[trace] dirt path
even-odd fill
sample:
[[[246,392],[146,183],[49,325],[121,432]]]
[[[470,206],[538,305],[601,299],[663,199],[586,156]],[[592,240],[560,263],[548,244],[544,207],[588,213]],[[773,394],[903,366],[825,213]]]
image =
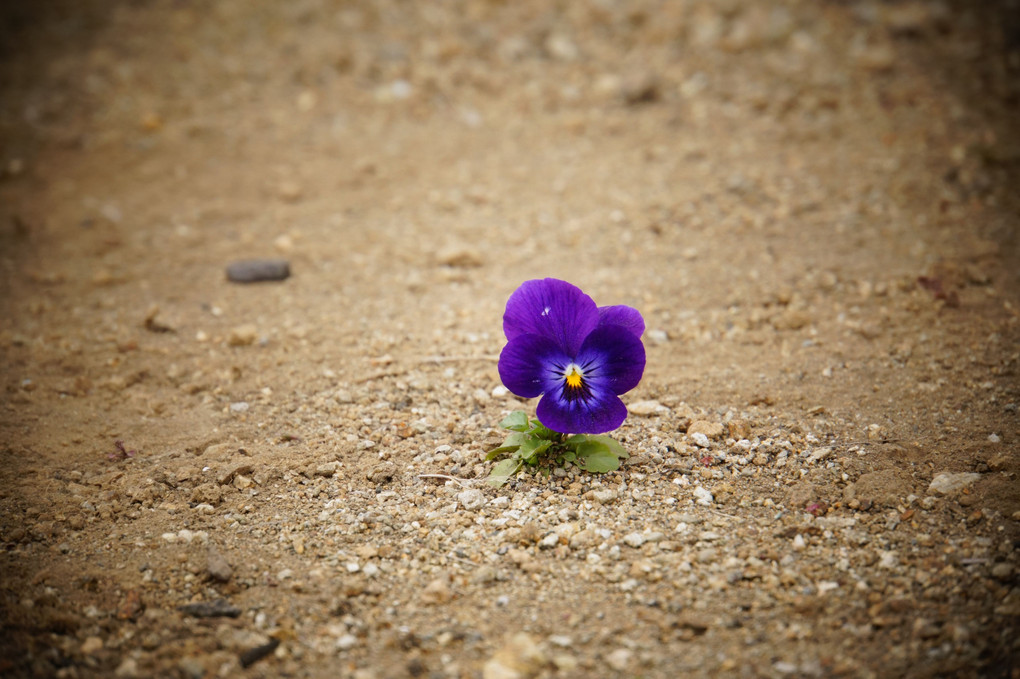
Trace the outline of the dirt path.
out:
[[[562,3],[215,3],[165,2],[51,3],[45,9],[5,8],[0,111],[3,408],[0,412],[0,675],[7,677],[642,677],[1017,676],[1018,617],[1020,277],[1017,112],[1020,54],[1009,2],[980,15],[938,3]],[[645,314],[648,367],[619,435],[633,456],[620,473],[522,478],[497,491],[482,483],[503,415],[533,405],[505,395],[496,372],[504,301],[523,280],[545,275],[573,281],[602,304],[632,304]],[[286,258],[293,274],[283,282],[242,285],[225,280],[226,265],[244,257]]]

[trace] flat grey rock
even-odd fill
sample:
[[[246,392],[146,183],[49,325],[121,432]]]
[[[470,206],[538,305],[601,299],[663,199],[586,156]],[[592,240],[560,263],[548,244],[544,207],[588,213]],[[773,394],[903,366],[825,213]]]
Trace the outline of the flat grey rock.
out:
[[[248,260],[237,260],[228,265],[226,271],[228,280],[234,282],[245,283],[286,280],[290,275],[289,261],[282,259],[250,259]]]

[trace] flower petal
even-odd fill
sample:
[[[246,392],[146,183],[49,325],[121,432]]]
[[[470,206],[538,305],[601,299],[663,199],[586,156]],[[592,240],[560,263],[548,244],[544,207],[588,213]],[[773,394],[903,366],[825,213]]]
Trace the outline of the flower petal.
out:
[[[641,340],[625,327],[617,325],[607,325],[598,328],[588,335],[576,357],[575,361],[583,370],[587,384],[594,389],[606,390],[617,395],[622,394],[634,388],[640,382],[646,362],[645,350]]]
[[[575,434],[601,434],[618,428],[627,417],[627,410],[620,398],[608,390],[592,388],[586,398],[569,399],[564,397],[562,389],[554,389],[545,394],[538,404],[536,414],[543,425],[554,431]]]
[[[504,333],[509,341],[521,335],[534,334],[552,338],[569,355],[575,355],[585,338],[599,324],[598,308],[591,298],[574,285],[558,279],[547,278],[526,281],[509,298],[503,320]]]
[[[503,349],[500,355],[498,366],[500,377],[505,387],[514,394],[523,398],[531,398],[555,388],[558,384],[554,370],[558,365],[561,370],[570,363],[570,359],[565,355],[554,339],[536,334],[522,334],[511,339]]]
[[[640,337],[643,333],[645,329],[645,325],[642,315],[635,308],[624,305],[616,305],[614,306],[606,306],[598,308],[599,318],[599,326],[612,325],[619,325],[626,328],[632,332],[635,336]]]

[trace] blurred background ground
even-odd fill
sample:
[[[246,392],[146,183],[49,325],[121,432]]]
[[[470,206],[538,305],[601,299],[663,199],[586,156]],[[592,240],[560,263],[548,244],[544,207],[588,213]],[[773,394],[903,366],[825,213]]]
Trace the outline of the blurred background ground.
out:
[[[485,676],[1016,676],[1017,583],[1018,213],[1020,14],[1016,2],[688,2],[665,3],[6,2],[0,15],[0,225],[2,316],[0,672],[5,676]],[[645,313],[649,362],[644,382],[626,398],[634,413],[619,433],[635,457],[617,474],[524,478],[496,492],[481,483],[502,415],[523,405],[501,391],[495,368],[503,303],[522,280],[546,275],[574,281],[602,304],[629,303]],[[279,284],[233,285],[223,275],[231,260],[269,256],[287,259],[294,275]],[[224,598],[235,609],[196,611],[177,607]]]

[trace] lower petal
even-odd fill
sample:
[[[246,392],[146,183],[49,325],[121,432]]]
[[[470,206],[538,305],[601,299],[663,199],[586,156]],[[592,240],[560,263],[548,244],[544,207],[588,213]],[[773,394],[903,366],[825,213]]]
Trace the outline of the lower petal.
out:
[[[584,398],[565,399],[562,389],[554,389],[545,394],[538,404],[536,414],[543,425],[554,431],[573,434],[599,434],[611,431],[619,427],[627,417],[627,409],[619,397],[607,390],[594,390]]]

